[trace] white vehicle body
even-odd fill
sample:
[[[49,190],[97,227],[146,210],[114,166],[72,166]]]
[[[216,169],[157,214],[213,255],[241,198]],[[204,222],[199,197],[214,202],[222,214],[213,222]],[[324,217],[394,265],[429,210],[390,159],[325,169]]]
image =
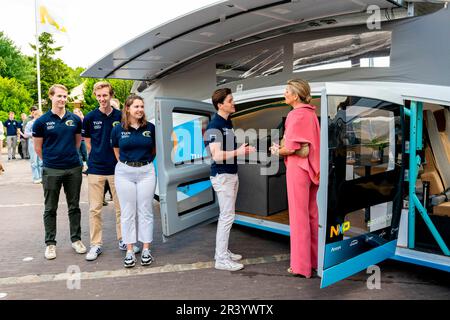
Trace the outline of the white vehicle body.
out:
[[[319,209],[319,272],[324,287],[389,257],[450,271],[450,258],[446,254],[418,252],[408,240],[408,209],[402,206],[406,198],[403,183],[407,162],[405,144],[409,104],[418,103],[426,110],[442,110],[447,116],[450,103],[450,47],[448,34],[450,29],[450,10],[445,7],[432,14],[414,17],[414,8],[435,11],[435,7],[403,5],[401,1],[261,1],[225,1],[194,12],[149,31],[107,55],[84,73],[87,77],[129,79],[138,80],[132,90],[144,97],[148,114],[156,126],[159,197],[164,235],[169,236],[195,225],[217,219],[218,205],[209,182],[209,165],[201,134],[215,110],[210,103],[210,95],[218,87],[231,87],[238,110],[233,117],[235,129],[257,124],[258,129],[274,129],[289,110],[282,102],[286,80],[293,78],[303,78],[310,82],[321,123],[321,179],[318,197]],[[259,149],[258,159],[239,167],[240,179],[256,186],[250,194],[241,186],[242,201],[238,200],[235,223],[287,235],[290,229],[287,222],[269,218],[281,210],[287,215],[287,201],[280,201],[284,171],[265,177],[253,174],[250,168],[260,169],[279,160],[264,154],[264,149]],[[379,193],[372,198],[367,194],[367,203],[337,218],[329,206],[334,201],[340,206],[331,184],[340,179],[339,186],[364,193],[354,181],[362,181]],[[337,128],[341,110],[358,142],[351,145],[328,135]],[[362,230],[355,227],[348,235],[342,232],[340,241],[329,240],[336,222],[363,217]],[[343,174],[334,172],[334,155],[338,149],[347,150],[347,155],[358,154],[360,165],[342,164]],[[382,136],[387,145],[377,165],[363,159],[374,141]],[[378,12],[368,5],[376,5],[382,12],[380,29],[371,30],[369,23]],[[270,140],[269,134],[260,132],[251,143]],[[249,206],[259,213],[240,212],[238,206]],[[256,189],[267,193],[267,197],[251,198]],[[389,180],[389,192],[376,189]],[[259,204],[275,213],[261,214]],[[348,253],[331,257],[334,251],[342,249]]]

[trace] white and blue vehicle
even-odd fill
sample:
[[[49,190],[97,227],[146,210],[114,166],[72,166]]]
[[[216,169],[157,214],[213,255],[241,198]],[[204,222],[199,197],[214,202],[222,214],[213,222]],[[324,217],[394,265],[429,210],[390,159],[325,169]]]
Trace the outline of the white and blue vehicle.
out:
[[[218,87],[231,87],[238,110],[232,117],[235,130],[245,130],[244,140],[258,147],[257,157],[239,165],[240,185],[235,223],[289,236],[289,218],[283,160],[268,154],[268,146],[279,138],[272,130],[283,128],[283,119],[291,109],[282,99],[287,79],[302,78],[310,82],[321,125],[321,177],[319,193],[319,274],[325,287],[386,259],[393,259],[422,265],[450,272],[450,111],[450,9],[441,1],[340,0],[328,1],[317,0],[287,1],[252,0],[229,0],[203,8],[142,34],[101,59],[84,72],[84,77],[128,79],[136,80],[133,91],[144,97],[148,115],[154,115],[157,138],[158,191],[163,233],[167,237],[196,225],[217,219],[218,205],[209,180],[209,163],[202,136],[215,110],[209,101],[211,93]]]

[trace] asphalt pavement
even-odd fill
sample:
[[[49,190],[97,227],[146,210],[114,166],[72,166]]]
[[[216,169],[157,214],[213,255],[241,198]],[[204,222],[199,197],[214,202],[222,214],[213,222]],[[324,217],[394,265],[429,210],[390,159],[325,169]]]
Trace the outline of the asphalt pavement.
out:
[[[326,289],[320,289],[320,278],[307,279],[290,276],[286,271],[289,265],[289,238],[241,226],[233,226],[230,241],[230,250],[243,255],[245,268],[236,272],[220,271],[213,268],[216,223],[195,227],[168,239],[163,239],[158,202],[154,202],[155,216],[153,253],[155,260],[151,266],[143,267],[138,264],[132,269],[124,269],[123,264],[124,252],[119,250],[115,234],[113,202],[104,207],[103,216],[104,251],[96,261],[87,262],[84,255],[76,254],[70,245],[67,211],[64,195],[62,191],[58,210],[57,249],[57,259],[49,261],[44,258],[43,199],[42,185],[32,183],[30,166],[28,160],[7,161],[4,153],[1,158],[6,170],[0,179],[0,300],[82,299],[91,300],[115,299],[206,300],[295,300],[299,299],[318,300],[350,299],[377,300],[408,299],[450,299],[450,278],[449,273],[390,260],[379,264],[381,272],[380,288],[371,288],[370,273],[363,271]],[[82,226],[82,241],[89,246],[89,216],[87,198],[87,179],[84,175],[81,196]]]

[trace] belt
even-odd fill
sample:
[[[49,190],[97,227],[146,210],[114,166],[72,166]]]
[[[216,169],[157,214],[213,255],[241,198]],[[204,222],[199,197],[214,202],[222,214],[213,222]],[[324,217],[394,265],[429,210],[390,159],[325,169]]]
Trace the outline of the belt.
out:
[[[131,167],[141,167],[147,165],[151,163],[150,161],[137,162],[131,161],[123,161],[125,162],[121,162]]]

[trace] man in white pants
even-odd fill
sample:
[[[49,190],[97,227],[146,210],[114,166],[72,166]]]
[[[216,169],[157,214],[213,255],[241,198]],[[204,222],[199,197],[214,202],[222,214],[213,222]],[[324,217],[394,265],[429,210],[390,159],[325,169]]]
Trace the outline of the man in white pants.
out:
[[[229,237],[235,214],[235,205],[239,182],[237,171],[237,161],[236,157],[248,154],[255,151],[255,148],[244,144],[237,148],[236,139],[234,135],[233,125],[229,117],[235,111],[235,107],[233,97],[229,88],[215,90],[212,96],[212,101],[215,108],[218,112],[214,115],[209,124],[205,136],[205,146],[208,146],[211,154],[212,160],[210,179],[219,201],[220,213],[217,228],[215,258],[215,268],[221,270],[236,271],[244,268],[243,264],[235,262],[243,258],[241,255],[232,253],[228,248]]]

